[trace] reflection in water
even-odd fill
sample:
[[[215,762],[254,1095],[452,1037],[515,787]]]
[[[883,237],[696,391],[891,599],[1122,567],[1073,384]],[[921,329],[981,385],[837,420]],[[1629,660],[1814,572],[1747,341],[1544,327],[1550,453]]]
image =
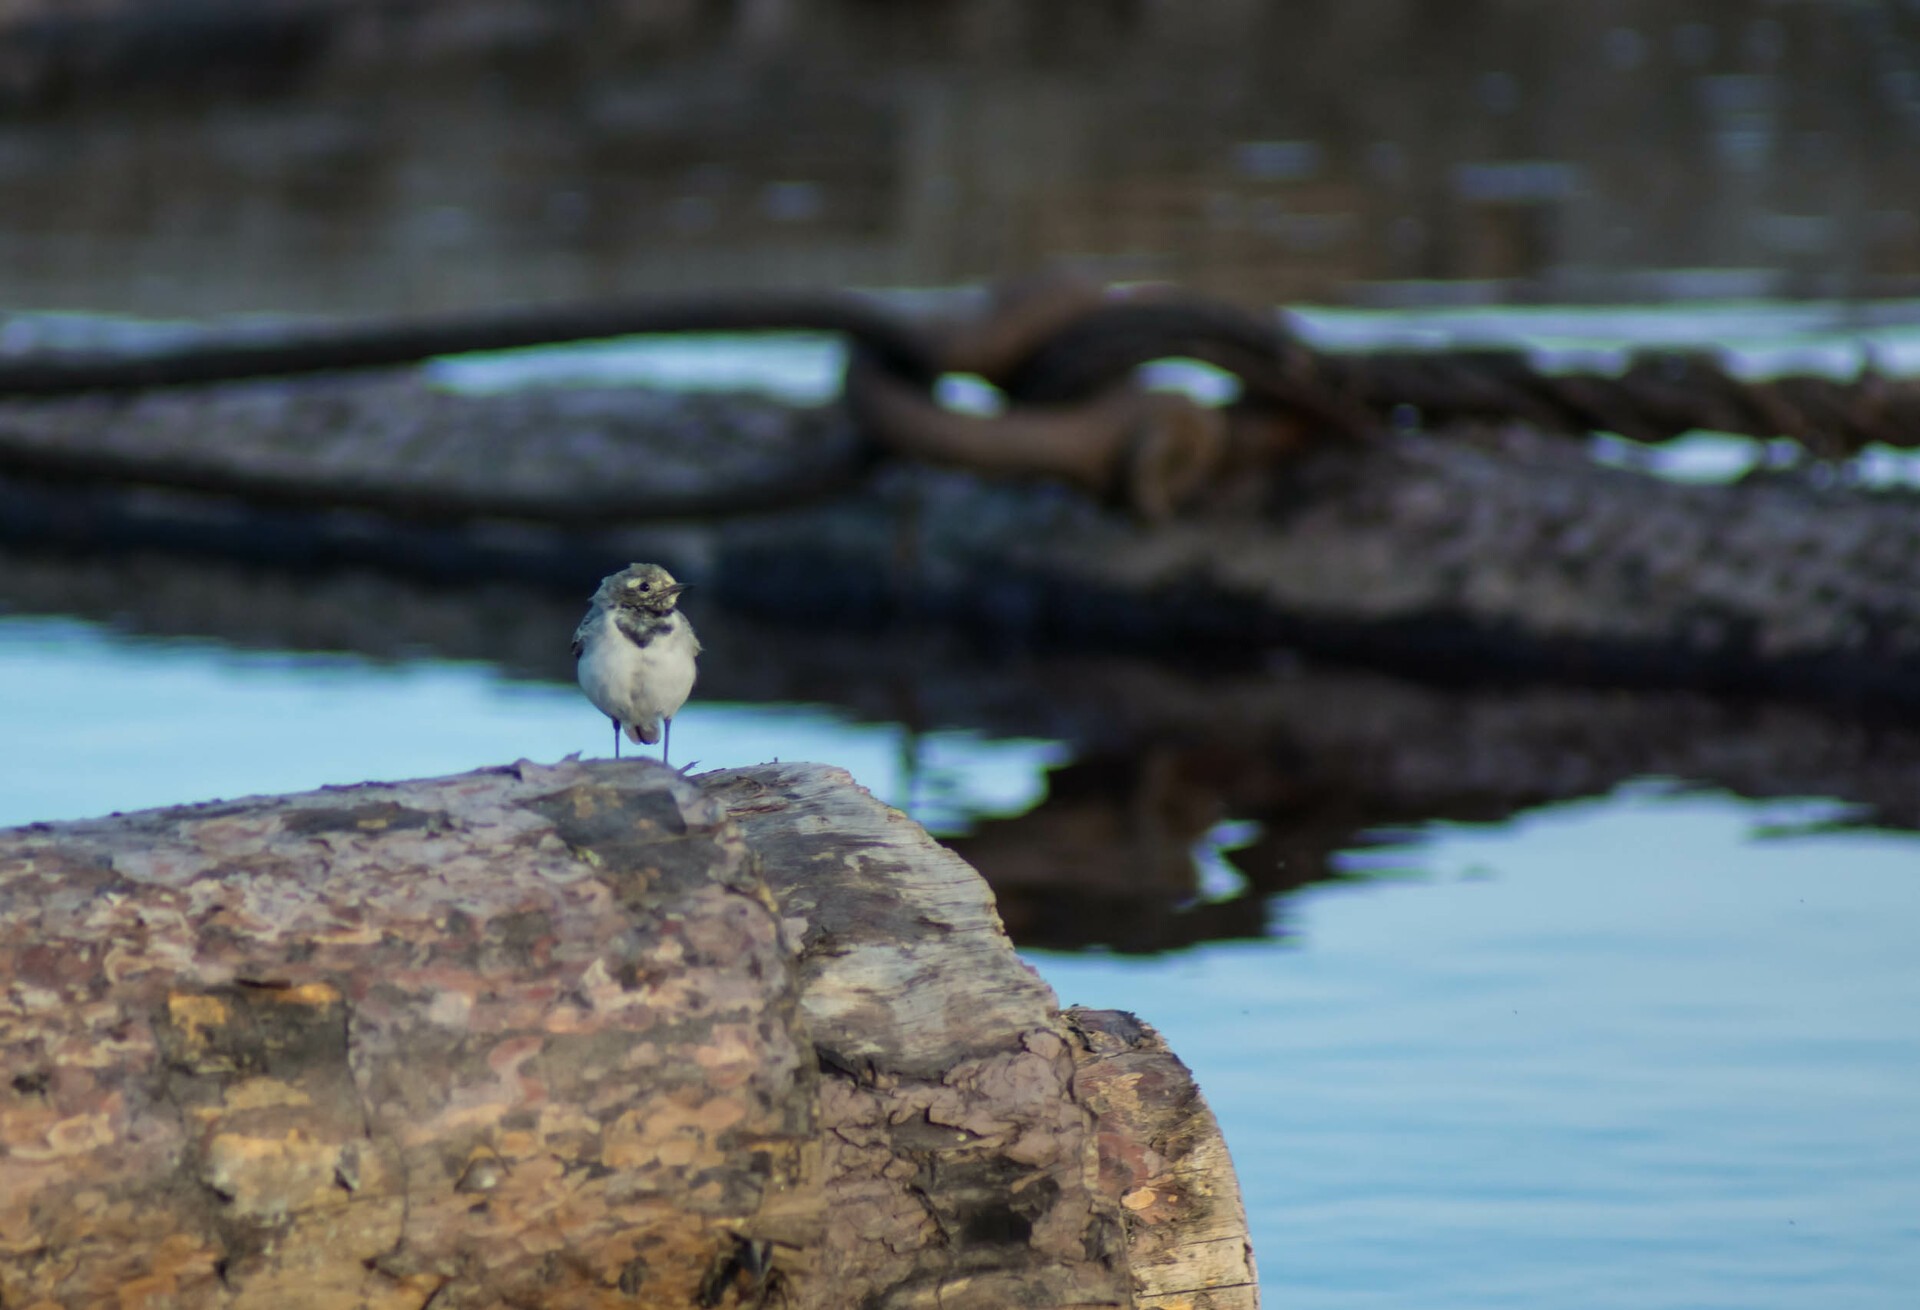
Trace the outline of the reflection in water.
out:
[[[950,285],[1069,258],[1109,277],[1164,277],[1244,300],[1639,299],[1900,292],[1920,279],[1920,22],[1910,6],[1833,1],[1765,6],[1710,0],[1544,5],[1347,0],[1286,4],[873,5],[850,0],[766,0],[732,7],[643,4],[534,7],[468,0],[327,24],[325,6],[298,7],[297,32],[252,48],[197,39],[150,51],[98,41],[17,45],[0,75],[14,112],[1,134],[0,304],[199,315],[240,310],[367,313],[737,284]]]
[[[1129,952],[1166,950],[1202,941],[1267,936],[1271,897],[1336,875],[1329,863],[1336,844],[1365,843],[1364,829],[1333,815],[1306,816],[1300,803],[1313,789],[1302,780],[1299,763],[1226,749],[1158,743],[1134,753],[1101,754],[1049,770],[1045,801],[1023,814],[987,820],[946,841],[993,884],[1008,930],[1022,944],[1060,950],[1102,945]],[[1236,872],[1225,887],[1210,886],[1207,873]],[[1232,829],[1230,850],[1217,840],[1223,825]]]

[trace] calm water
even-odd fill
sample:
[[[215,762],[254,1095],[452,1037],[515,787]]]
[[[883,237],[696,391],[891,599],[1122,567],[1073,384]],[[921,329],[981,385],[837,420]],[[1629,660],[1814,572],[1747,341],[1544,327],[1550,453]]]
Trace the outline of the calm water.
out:
[[[349,656],[306,656],[236,651],[209,641],[124,641],[78,621],[0,617],[0,733],[9,744],[0,767],[0,826],[379,779],[442,775],[521,758],[551,760],[572,752],[610,753],[611,731],[571,686],[509,680],[478,664],[372,662]],[[896,725],[854,723],[824,707],[719,705],[695,701],[676,720],[675,763],[717,769],[780,759],[823,759],[847,768],[879,796],[915,810],[931,827],[951,829],[970,816],[1024,810],[1042,795],[1041,769],[1063,753],[1051,742],[995,740],[960,731],[909,735]]]
[[[7,45],[0,85],[0,303],[173,314],[242,311],[381,312],[729,285],[938,285],[992,278],[1062,260],[1110,277],[1163,277],[1244,300],[1346,303],[1910,294],[1920,278],[1920,15],[1897,0],[1567,0],[1548,5],[1471,0],[886,5],[842,0],[546,4],[461,0],[431,5],[188,6],[198,29]],[[382,17],[328,26],[310,16],[355,7]],[[221,12],[252,17],[223,42]],[[32,13],[142,7],[36,5]]]
[[[1287,895],[1287,935],[1154,957],[1044,953],[1031,956],[1067,1001],[1132,1009],[1162,1028],[1215,1104],[1237,1158],[1270,1303],[1298,1308],[1906,1307],[1920,1279],[1920,837],[1885,832],[1763,836],[1817,824],[1841,808],[1815,799],[1759,805],[1649,782],[1496,826],[1412,825],[1398,844],[1345,857],[1352,879]],[[571,687],[506,679],[484,665],[241,652],[210,641],[132,640],[76,620],[0,617],[0,824],[469,767],[608,749],[603,723]],[[854,722],[824,707],[693,702],[678,721],[677,754],[713,767],[779,757],[832,761],[944,831],[1034,804],[1066,752],[1057,744]],[[1236,875],[1222,865],[1200,881],[1205,895],[1233,895]]]

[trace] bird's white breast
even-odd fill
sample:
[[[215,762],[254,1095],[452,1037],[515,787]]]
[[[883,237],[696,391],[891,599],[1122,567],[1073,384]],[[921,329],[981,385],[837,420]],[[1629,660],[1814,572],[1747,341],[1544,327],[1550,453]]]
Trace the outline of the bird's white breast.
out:
[[[590,623],[577,669],[578,681],[593,704],[611,717],[643,729],[646,740],[656,735],[659,718],[671,718],[687,700],[695,681],[697,644],[690,624],[683,614],[674,611],[669,629],[641,648],[618,629],[611,609],[601,611]]]

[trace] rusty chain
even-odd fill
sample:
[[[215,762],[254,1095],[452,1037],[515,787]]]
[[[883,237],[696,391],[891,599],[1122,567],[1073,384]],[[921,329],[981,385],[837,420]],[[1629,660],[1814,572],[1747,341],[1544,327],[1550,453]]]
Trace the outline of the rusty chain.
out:
[[[1521,350],[1326,352],[1305,344],[1274,315],[1163,287],[1119,295],[1064,276],[1004,289],[984,315],[938,324],[890,310],[876,298],[833,292],[737,292],[234,335],[209,334],[191,343],[140,354],[48,352],[0,358],[0,398],[120,391],[411,364],[437,355],[649,333],[807,331],[842,334],[852,345],[846,398],[865,428],[883,447],[980,468],[1064,476],[1158,517],[1183,503],[1198,487],[1317,439],[1361,440],[1408,416],[1432,431],[1461,423],[1517,422],[1554,433],[1608,432],[1656,443],[1699,429],[1791,439],[1820,458],[1848,458],[1870,444],[1920,446],[1920,382],[1867,372],[1849,381],[1802,375],[1759,381],[1739,378],[1710,350],[1646,352],[1617,374],[1544,372]],[[1237,377],[1242,395],[1223,413],[1139,392],[1132,379],[1141,364],[1165,358],[1197,358]],[[933,402],[933,382],[954,371],[976,372],[1002,388],[1008,408],[996,418],[954,415]]]

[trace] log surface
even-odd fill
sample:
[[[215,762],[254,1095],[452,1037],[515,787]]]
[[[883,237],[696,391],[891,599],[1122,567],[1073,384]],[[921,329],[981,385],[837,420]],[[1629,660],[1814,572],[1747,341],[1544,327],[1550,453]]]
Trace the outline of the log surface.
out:
[[[716,1257],[715,1233],[741,1229],[796,1169],[810,1114],[811,1052],[795,1043],[793,974],[745,847],[710,800],[645,773],[523,767],[454,779],[177,810],[10,834],[0,850],[9,1086],[0,1227],[5,1303],[200,1305],[362,1306],[610,1303],[623,1288],[691,1302]]]
[[[704,780],[759,854],[789,931],[798,936],[802,1006],[822,1058],[821,1136],[829,1237],[822,1248],[838,1258],[820,1272],[850,1303],[951,1308],[1125,1302],[1126,1288],[1119,1207],[1097,1187],[1097,1148],[1085,1110],[1071,1095],[1075,1066],[1069,1035],[1049,988],[1009,951],[987,885],[904,815],[878,804],[834,769],[777,765],[711,774]]]
[[[1084,1078],[1090,1043],[1008,946],[986,887],[965,864],[832,768],[781,764],[688,780],[652,762],[525,764],[457,777],[201,806],[0,832],[0,1296],[6,1306],[378,1307],[720,1305],[994,1307],[1151,1304],[1129,1252],[1141,1234],[1109,1156],[1139,1157],[1164,1131],[1100,1112]],[[1218,1130],[1180,1093],[1162,1106],[1202,1138]],[[1218,1264],[1210,1230],[1188,1245],[1207,1270]],[[1161,1239],[1140,1268],[1167,1263]]]

